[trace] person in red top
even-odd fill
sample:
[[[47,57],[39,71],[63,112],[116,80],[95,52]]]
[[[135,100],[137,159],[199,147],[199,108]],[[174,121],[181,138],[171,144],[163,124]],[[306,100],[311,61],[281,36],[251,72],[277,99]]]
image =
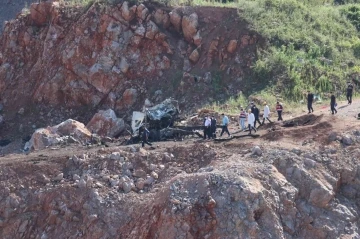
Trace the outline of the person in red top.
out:
[[[276,106],[276,110],[278,114],[278,121],[283,120],[282,117],[283,106],[278,102],[277,102]]]
[[[243,108],[241,108],[239,118],[239,125],[240,125],[242,130],[245,131],[246,127],[245,129],[245,123],[247,115],[245,111],[244,112]]]

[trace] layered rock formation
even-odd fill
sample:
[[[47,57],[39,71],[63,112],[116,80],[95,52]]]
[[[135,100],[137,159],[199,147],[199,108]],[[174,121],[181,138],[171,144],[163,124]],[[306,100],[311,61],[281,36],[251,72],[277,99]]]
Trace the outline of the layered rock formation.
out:
[[[258,36],[246,29],[246,24],[240,20],[235,9],[220,9],[188,7],[173,9],[141,5],[132,5],[126,1],[114,6],[95,3],[85,8],[70,8],[58,2],[43,2],[39,4],[31,4],[29,15],[23,14],[6,24],[0,43],[0,92],[5,110],[12,106],[11,102],[33,103],[45,105],[62,105],[68,108],[83,106],[112,108],[118,113],[129,113],[130,107],[141,107],[146,98],[155,101],[162,100],[153,94],[159,89],[164,93],[163,97],[173,96],[181,100],[192,98],[196,103],[207,102],[209,93],[215,90],[211,82],[200,81],[190,82],[182,77],[184,73],[190,73],[201,79],[211,72],[222,79],[216,79],[216,88],[219,84],[224,88],[220,94],[212,97],[225,97],[238,92],[238,90],[246,88],[245,84],[233,84],[234,80],[245,76],[255,58],[256,44],[259,40]],[[187,107],[195,106],[188,103]]]

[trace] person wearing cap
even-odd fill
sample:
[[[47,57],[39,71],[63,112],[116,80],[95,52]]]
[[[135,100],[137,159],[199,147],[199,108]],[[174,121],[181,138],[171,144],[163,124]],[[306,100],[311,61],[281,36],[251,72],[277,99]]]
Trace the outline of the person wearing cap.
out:
[[[307,99],[308,107],[308,114],[311,114],[309,113],[314,112],[312,105],[313,104],[314,96],[309,90],[308,93]]]
[[[249,132],[249,136],[251,133],[253,129],[256,132],[257,131],[255,127],[254,126],[255,121],[255,117],[253,113],[252,114],[251,109],[249,109],[248,112],[248,117],[247,117]]]
[[[210,140],[211,136],[211,120],[209,116],[208,115],[205,119],[204,126],[204,138],[205,140],[207,136]]]
[[[351,104],[352,103],[352,99],[353,89],[354,87],[352,83],[350,82],[348,82],[347,91],[347,95],[346,95],[348,102],[348,104]]]
[[[228,128],[229,120],[227,116],[223,113],[222,114],[222,130],[220,136],[221,137],[225,131],[228,135],[229,138],[232,135],[229,132]]]
[[[282,121],[283,120],[282,117],[283,106],[279,103],[281,102],[277,102],[276,106],[276,110],[278,114],[278,121]]]
[[[215,117],[213,115],[211,118],[211,137],[215,139],[216,137],[216,129],[217,121]]]
[[[245,123],[247,115],[244,109],[242,107],[240,110],[239,121],[239,125],[240,125],[242,130],[245,131],[246,127],[245,128]]]
[[[269,118],[270,116],[270,111],[269,107],[265,101],[264,104],[264,109],[263,120],[262,125],[264,125],[266,119],[269,123],[272,123],[272,120],[271,122]]]

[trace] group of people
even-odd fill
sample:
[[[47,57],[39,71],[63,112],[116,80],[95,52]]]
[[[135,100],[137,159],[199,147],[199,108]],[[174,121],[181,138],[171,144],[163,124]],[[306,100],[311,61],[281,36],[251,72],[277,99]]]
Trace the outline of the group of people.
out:
[[[260,111],[254,102],[251,102],[250,107],[247,113],[243,108],[240,109],[239,122],[240,127],[244,132],[247,128],[249,130],[249,134],[252,134],[252,131],[257,131],[257,126],[256,128],[257,122],[260,126],[266,123],[265,122],[273,123],[270,119],[270,109],[266,102],[264,104],[264,110],[262,123],[260,120]],[[204,119],[204,139],[212,139],[216,138],[216,128],[217,128],[216,124],[217,122],[215,116],[206,116]],[[229,118],[223,112],[222,117],[222,130],[220,134],[220,138],[225,133],[227,133],[229,138],[231,135],[228,129],[229,122]],[[276,105],[276,110],[278,114],[278,121],[283,121],[282,116],[283,106],[278,101]],[[247,121],[247,127],[245,122]]]
[[[350,105],[352,104],[352,100],[354,85],[350,82],[348,82],[347,85],[346,95],[349,106]],[[314,100],[314,96],[312,92],[311,94],[311,91],[308,91],[307,100],[308,114],[313,113],[314,111],[312,105]],[[334,92],[331,92],[330,101],[330,109],[333,115],[337,113],[336,106],[337,106],[336,99]]]
[[[240,128],[245,132],[248,128],[249,134],[252,134],[252,131],[257,131],[257,122],[260,126],[265,124],[265,121],[272,123],[270,119],[270,109],[266,102],[264,104],[263,115],[263,119],[261,123],[260,118],[260,111],[254,102],[251,102],[250,107],[247,113],[242,107],[240,110],[239,118],[239,122]],[[215,116],[208,116],[204,118],[204,139],[215,139],[216,137],[217,121]],[[224,133],[227,133],[229,138],[231,135],[228,129],[229,122],[229,118],[223,112],[222,117],[222,130],[220,134],[220,138]],[[144,147],[145,144],[152,145],[148,142],[149,130],[144,126],[141,130],[140,134],[142,138],[142,146]],[[314,101],[314,94],[310,91],[308,91],[307,100],[307,106],[309,114],[314,112],[312,105]],[[348,81],[347,92],[346,96],[349,104],[353,103],[352,102],[353,89],[354,87],[352,83]],[[331,92],[330,103],[330,107],[332,114],[337,114],[336,105],[336,98],[333,92]],[[282,115],[283,107],[281,103],[277,101],[275,109],[278,115],[278,121],[283,121]],[[247,120],[247,126],[245,125]]]

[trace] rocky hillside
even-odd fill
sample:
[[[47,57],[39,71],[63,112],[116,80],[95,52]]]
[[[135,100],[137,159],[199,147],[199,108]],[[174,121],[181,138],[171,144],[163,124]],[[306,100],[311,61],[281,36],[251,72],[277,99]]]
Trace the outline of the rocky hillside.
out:
[[[6,25],[0,42],[0,92],[5,109],[30,104],[60,106],[73,109],[82,106],[93,108],[113,108],[122,115],[130,113],[134,107],[141,108],[146,98],[154,103],[171,96],[181,101],[183,108],[192,108],[215,100],[224,99],[237,94],[239,90],[246,89],[243,79],[256,57],[256,49],[259,45],[260,37],[247,29],[247,24],[239,18],[236,9],[194,8],[188,7],[172,9],[150,5],[133,5],[127,2],[112,6],[96,3],[83,8],[68,8],[56,2],[30,5],[30,14],[20,16]]]

